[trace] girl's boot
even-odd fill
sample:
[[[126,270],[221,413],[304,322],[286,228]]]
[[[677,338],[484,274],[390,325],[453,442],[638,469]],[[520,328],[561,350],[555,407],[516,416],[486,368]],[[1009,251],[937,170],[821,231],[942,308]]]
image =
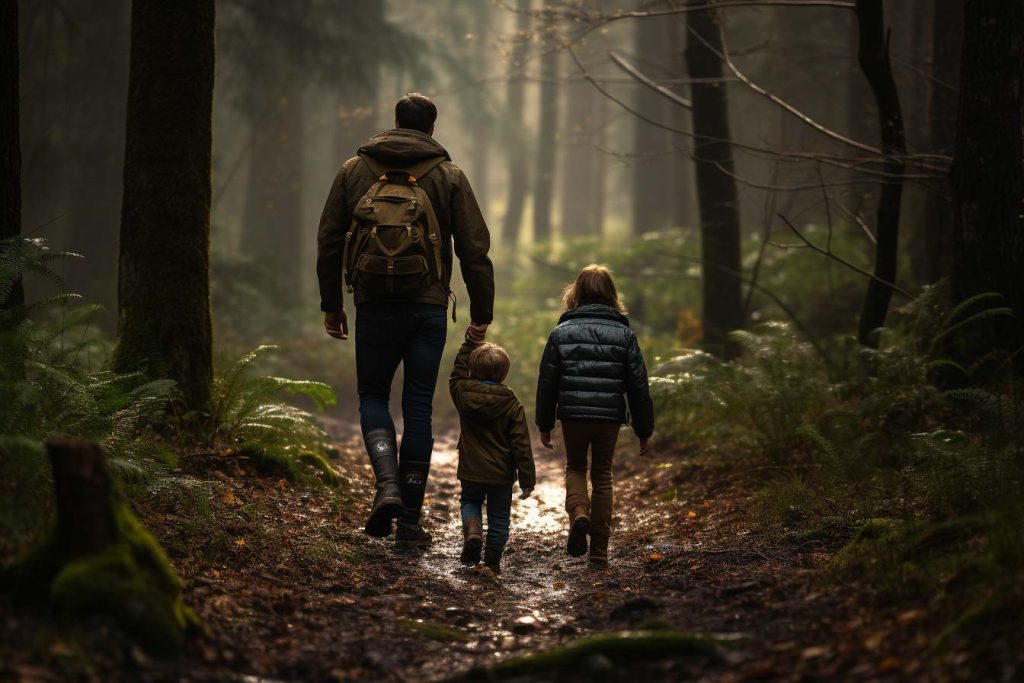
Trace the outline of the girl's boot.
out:
[[[608,537],[601,535],[592,535],[590,542],[590,554],[589,559],[592,564],[603,566],[608,564]]]
[[[570,556],[576,557],[580,557],[586,554],[588,549],[588,543],[587,536],[591,529],[591,524],[589,515],[585,507],[581,505],[574,508],[570,514],[570,529],[567,542],[567,551]]]

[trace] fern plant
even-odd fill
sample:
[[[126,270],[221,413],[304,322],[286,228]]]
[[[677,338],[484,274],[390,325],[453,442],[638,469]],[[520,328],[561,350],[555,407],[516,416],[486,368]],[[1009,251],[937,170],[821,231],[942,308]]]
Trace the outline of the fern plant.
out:
[[[203,438],[208,442],[219,442],[237,446],[247,444],[285,452],[297,459],[302,452],[322,454],[327,450],[328,437],[323,427],[310,412],[280,400],[281,393],[304,397],[312,402],[315,409],[321,411],[336,403],[336,395],[328,384],[312,381],[302,381],[256,374],[253,366],[265,354],[278,350],[278,346],[262,345],[244,355],[215,377],[208,426]]]

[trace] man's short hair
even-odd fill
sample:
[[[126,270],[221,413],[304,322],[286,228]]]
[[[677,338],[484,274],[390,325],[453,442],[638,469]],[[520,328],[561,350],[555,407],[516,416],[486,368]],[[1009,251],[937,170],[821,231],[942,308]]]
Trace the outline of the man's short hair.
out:
[[[469,357],[469,363],[471,378],[482,381],[502,382],[508,375],[511,363],[509,355],[505,349],[493,343],[485,343],[472,351]]]
[[[399,128],[409,128],[428,134],[436,121],[437,115],[437,108],[431,99],[419,93],[413,92],[403,97],[396,103],[395,110],[396,121]]]

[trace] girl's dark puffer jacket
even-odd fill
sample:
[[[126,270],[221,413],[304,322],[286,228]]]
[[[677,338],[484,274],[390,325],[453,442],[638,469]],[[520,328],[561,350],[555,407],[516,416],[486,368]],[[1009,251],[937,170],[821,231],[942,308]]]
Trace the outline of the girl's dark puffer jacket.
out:
[[[635,334],[629,327],[628,319],[612,307],[600,304],[586,304],[564,313],[549,337],[540,365],[536,405],[536,423],[541,432],[551,432],[556,419],[563,420],[579,419],[629,422],[626,400],[627,396],[634,431],[639,438],[651,437],[654,429],[654,417],[645,363]]]

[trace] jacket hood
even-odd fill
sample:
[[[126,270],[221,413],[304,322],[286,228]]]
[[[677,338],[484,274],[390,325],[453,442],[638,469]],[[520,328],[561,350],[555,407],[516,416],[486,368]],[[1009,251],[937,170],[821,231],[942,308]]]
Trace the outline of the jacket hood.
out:
[[[467,416],[484,419],[494,419],[506,414],[511,410],[517,399],[511,389],[501,384],[492,384],[471,380],[466,384],[462,397],[462,411]]]
[[[416,130],[402,128],[385,131],[370,138],[359,148],[358,153],[365,154],[386,164],[413,164],[431,158],[442,156],[446,160],[451,161],[451,157],[445,149],[431,137]]]
[[[567,311],[562,314],[559,319],[559,324],[569,320],[580,319],[605,319],[619,322],[629,327],[629,321],[627,317],[614,308],[610,306],[602,304],[584,304],[572,310]]]

